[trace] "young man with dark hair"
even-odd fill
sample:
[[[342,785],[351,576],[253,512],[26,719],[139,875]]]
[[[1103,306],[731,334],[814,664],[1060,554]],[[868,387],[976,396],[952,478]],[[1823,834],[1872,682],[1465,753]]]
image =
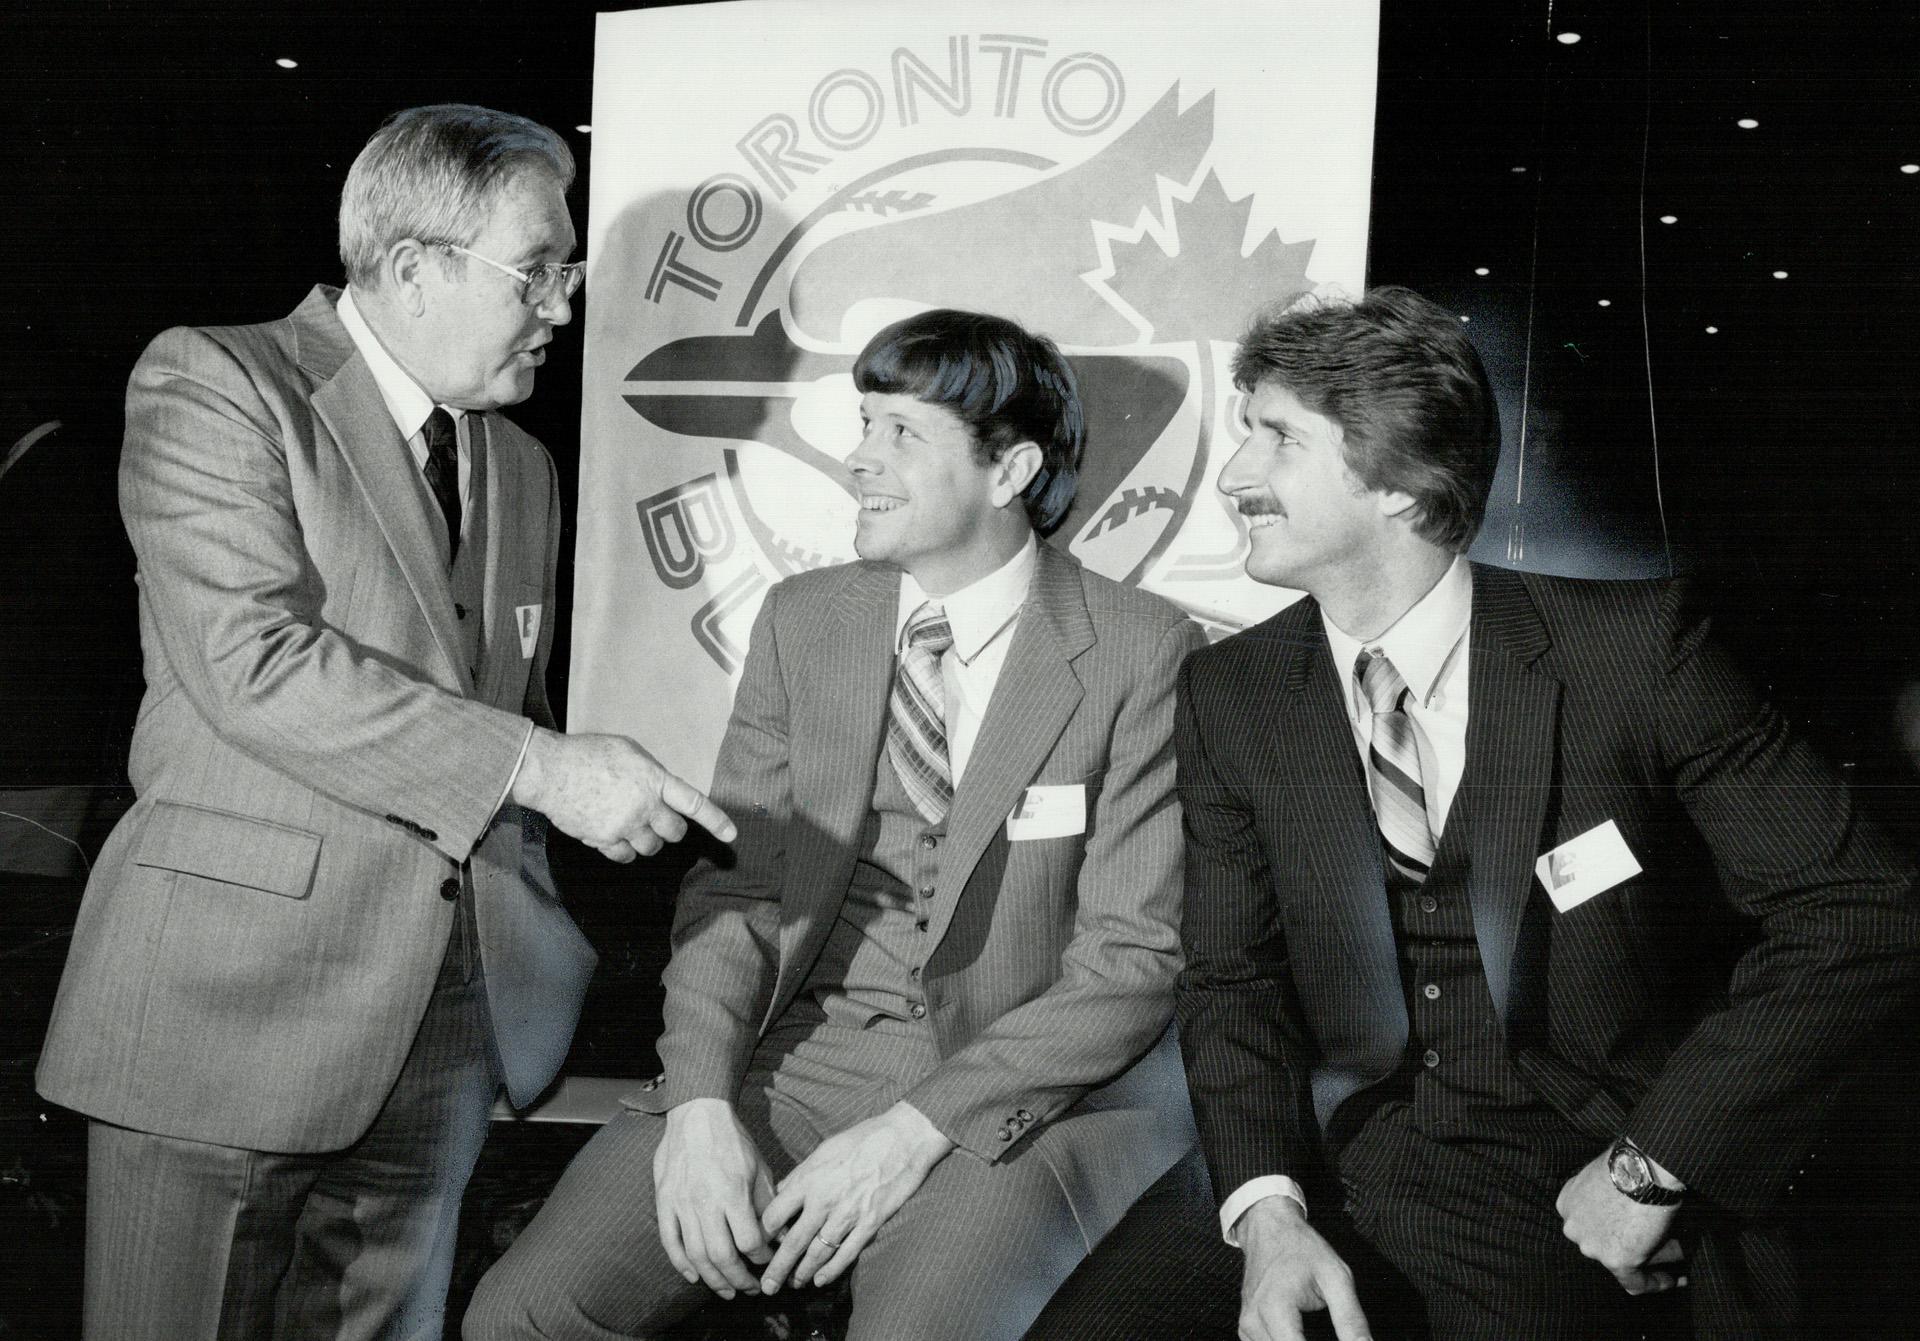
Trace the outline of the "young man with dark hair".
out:
[[[1227,1238],[1245,1251],[1239,1335],[1249,1341],[1302,1336],[1302,1314],[1325,1307],[1337,1336],[1595,1340],[1663,1333],[1682,1282],[1700,1337],[1794,1335],[1796,1300],[1777,1200],[1811,1143],[1833,1077],[1879,1023],[1912,1008],[1920,931],[1911,864],[1855,817],[1846,790],[1727,662],[1680,582],[1574,581],[1468,564],[1499,450],[1497,415],[1484,371],[1456,318],[1405,289],[1262,319],[1235,361],[1250,434],[1219,480],[1249,524],[1248,573],[1309,598],[1194,657],[1182,669],[1176,735],[1188,847],[1180,1019],[1191,1093]]]
[[[1038,537],[1058,524],[1071,500],[1084,432],[1072,371],[1051,343],[996,317],[934,310],[889,326],[858,357],[862,442],[847,460],[860,501],[853,564],[797,575],[770,590],[758,618],[715,774],[714,796],[742,822],[730,861],[697,866],[681,890],[659,1050],[665,1071],[581,1152],[540,1214],[480,1287],[465,1330],[474,1339],[654,1337],[709,1296],[854,1277],[849,1341],[1015,1341],[1093,1242],[1191,1145],[1192,1129],[1169,1025],[1178,960],[1179,828],[1170,740],[1173,674],[1202,635],[1173,605],[1094,575]]]

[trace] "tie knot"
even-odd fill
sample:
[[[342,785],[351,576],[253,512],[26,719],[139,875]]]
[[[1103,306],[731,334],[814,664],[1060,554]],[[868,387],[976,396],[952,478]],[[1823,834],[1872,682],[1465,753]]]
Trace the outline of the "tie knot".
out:
[[[906,630],[906,641],[908,648],[923,648],[937,658],[951,647],[954,641],[950,625],[942,607],[936,603],[928,602],[921,605],[910,618]]]
[[[435,406],[427,418],[423,427],[423,435],[430,454],[453,451],[456,439],[455,424],[450,414],[443,407]]]
[[[1401,710],[1401,701],[1409,690],[1405,680],[1386,655],[1376,650],[1362,651],[1353,671],[1375,715],[1395,712]]]

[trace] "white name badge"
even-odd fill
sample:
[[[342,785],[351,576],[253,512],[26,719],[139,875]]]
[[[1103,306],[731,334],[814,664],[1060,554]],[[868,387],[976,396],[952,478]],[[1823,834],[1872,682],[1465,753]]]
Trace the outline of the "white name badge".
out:
[[[1614,820],[1609,820],[1538,858],[1534,871],[1558,911],[1564,913],[1600,893],[1641,872],[1642,867],[1625,842]]]
[[[517,629],[524,659],[531,659],[535,654],[540,633],[543,607],[539,604],[517,606],[515,612]]]
[[[1038,785],[1027,788],[1015,809],[1008,817],[1006,831],[1010,842],[1061,837],[1084,833],[1086,828],[1086,801],[1084,784]]]

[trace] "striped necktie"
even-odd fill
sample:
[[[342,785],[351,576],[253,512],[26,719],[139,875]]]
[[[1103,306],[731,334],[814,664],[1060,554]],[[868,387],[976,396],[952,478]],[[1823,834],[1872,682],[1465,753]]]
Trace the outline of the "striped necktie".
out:
[[[1396,872],[1418,886],[1428,877],[1436,846],[1429,824],[1414,725],[1404,709],[1409,687],[1389,659],[1378,651],[1362,651],[1353,671],[1374,716],[1367,762],[1368,785],[1386,856]]]
[[[899,656],[890,699],[887,737],[889,757],[916,808],[932,824],[937,825],[947,814],[954,793],[944,714],[946,696],[938,659],[953,644],[953,636],[942,607],[928,601],[915,610],[906,627],[906,646]]]

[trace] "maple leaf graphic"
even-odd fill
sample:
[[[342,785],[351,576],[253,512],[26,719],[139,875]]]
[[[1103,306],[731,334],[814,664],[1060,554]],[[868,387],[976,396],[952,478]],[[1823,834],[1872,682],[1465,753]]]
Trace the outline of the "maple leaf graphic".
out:
[[[1315,242],[1286,243],[1271,231],[1248,256],[1240,253],[1253,198],[1229,199],[1216,175],[1210,171],[1190,202],[1173,202],[1172,232],[1176,251],[1171,254],[1158,244],[1114,242],[1113,274],[1106,285],[1150,323],[1156,342],[1236,338],[1252,308],[1289,300],[1312,287],[1305,273]]]

